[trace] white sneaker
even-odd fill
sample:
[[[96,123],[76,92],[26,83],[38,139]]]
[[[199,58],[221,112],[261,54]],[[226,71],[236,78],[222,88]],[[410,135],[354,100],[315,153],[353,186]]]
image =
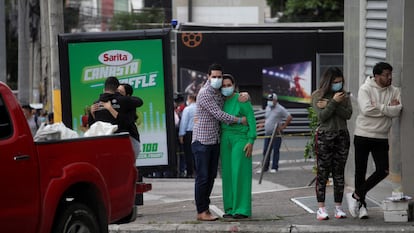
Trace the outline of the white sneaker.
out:
[[[362,219],[367,219],[369,218],[367,209],[365,205],[363,203],[359,209],[359,218]]]
[[[328,212],[327,212],[325,207],[320,207],[319,209],[318,207],[317,214],[317,220],[328,220],[329,218]]]
[[[335,218],[339,219],[344,218],[346,218],[347,217],[345,212],[343,210],[341,206],[336,206],[335,209]]]
[[[278,171],[276,169],[272,169],[271,168],[270,173],[276,173]]]
[[[352,196],[353,193],[347,193],[346,196],[347,203],[348,205],[348,209],[350,213],[354,218],[358,216],[359,214],[359,204],[358,200],[354,199]]]

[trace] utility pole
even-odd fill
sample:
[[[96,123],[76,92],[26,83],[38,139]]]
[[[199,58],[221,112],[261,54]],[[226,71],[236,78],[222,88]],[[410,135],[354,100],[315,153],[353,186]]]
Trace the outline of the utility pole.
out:
[[[51,111],[52,107],[52,81],[50,71],[50,48],[48,20],[49,18],[48,1],[40,1],[40,29],[41,33],[40,37],[41,47],[41,80],[42,90],[43,90],[42,94],[45,99],[46,103],[45,104],[45,108]]]
[[[32,88],[32,84],[31,79],[29,74],[30,64],[30,58],[29,54],[30,48],[29,43],[29,0],[18,0],[18,100],[22,103],[30,103],[31,100],[30,95],[30,91]]]
[[[0,57],[3,59],[0,59],[0,81],[6,83],[7,71],[6,73],[7,68],[6,61],[7,61],[6,52],[6,44],[5,15],[5,0],[0,0]]]
[[[42,72],[41,80],[43,87],[43,93],[46,99],[46,104],[45,108],[55,113],[55,118],[60,119],[60,107],[55,105],[53,101],[54,98],[60,98],[60,83],[59,62],[58,49],[57,34],[64,32],[63,15],[63,5],[61,0],[52,0],[46,1],[40,0],[40,13],[41,17],[40,21],[41,27],[41,74]],[[60,103],[59,99],[58,103]]]
[[[60,81],[59,62],[58,39],[58,34],[64,32],[63,5],[61,0],[47,0],[48,5],[49,17],[48,22],[49,34],[50,56],[50,71],[52,82],[52,88],[53,94],[56,98],[60,98]],[[54,120],[61,120],[61,108],[60,104],[61,102],[59,99],[58,104],[51,102],[53,107],[54,115],[56,119]]]

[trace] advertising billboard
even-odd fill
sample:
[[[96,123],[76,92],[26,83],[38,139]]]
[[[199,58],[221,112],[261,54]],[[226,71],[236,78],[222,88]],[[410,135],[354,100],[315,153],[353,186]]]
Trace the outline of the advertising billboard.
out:
[[[104,88],[104,83],[107,77],[114,76],[118,78],[121,83],[129,83],[133,89],[133,95],[142,99],[144,103],[136,112],[138,117],[136,122],[141,140],[141,152],[136,162],[136,166],[152,166],[169,165],[174,156],[168,156],[175,153],[173,135],[168,136],[174,132],[173,116],[172,89],[170,65],[169,36],[169,30],[158,29],[156,30],[91,33],[63,34],[59,36],[61,84],[62,119],[65,125],[82,134],[82,117],[86,114],[85,109],[98,99]]]
[[[278,99],[283,101],[301,103],[305,103],[309,104],[311,100],[312,76],[312,66],[311,61],[304,61],[306,62],[301,62],[289,64],[285,64],[271,67],[267,67],[262,69],[263,82],[263,98],[267,97],[271,93],[275,93],[278,95]]]

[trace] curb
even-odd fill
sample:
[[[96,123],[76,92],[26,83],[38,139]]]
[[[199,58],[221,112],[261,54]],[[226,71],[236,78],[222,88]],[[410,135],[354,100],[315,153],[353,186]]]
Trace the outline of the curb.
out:
[[[159,233],[172,232],[183,233],[206,232],[222,233],[237,232],[255,233],[259,232],[268,233],[274,232],[275,233],[292,233],[296,232],[313,233],[330,233],[328,232],[337,233],[368,232],[413,232],[414,230],[414,226],[400,226],[402,227],[394,226],[385,227],[383,226],[379,227],[365,226],[324,226],[302,225],[288,225],[282,226],[260,225],[248,225],[237,223],[231,223],[223,225],[222,224],[218,225],[209,223],[202,223],[198,224],[139,224],[117,225],[109,225],[109,233],[147,233],[149,232],[154,233],[161,232]]]

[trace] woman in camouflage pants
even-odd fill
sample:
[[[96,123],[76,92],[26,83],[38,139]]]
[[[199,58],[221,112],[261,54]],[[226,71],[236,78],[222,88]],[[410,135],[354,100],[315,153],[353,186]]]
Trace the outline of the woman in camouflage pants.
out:
[[[346,215],[342,209],[342,202],[344,190],[344,170],[349,150],[350,142],[350,138],[347,126],[347,120],[351,118],[352,112],[352,107],[349,95],[344,90],[344,78],[341,70],[336,67],[329,67],[322,76],[319,89],[312,94],[312,106],[317,114],[318,120],[318,127],[315,141],[317,165],[316,194],[319,208],[317,212],[317,220],[324,220],[329,219],[329,215],[325,208],[325,200],[326,184],[331,172],[333,178],[334,186],[335,218],[345,218]]]

